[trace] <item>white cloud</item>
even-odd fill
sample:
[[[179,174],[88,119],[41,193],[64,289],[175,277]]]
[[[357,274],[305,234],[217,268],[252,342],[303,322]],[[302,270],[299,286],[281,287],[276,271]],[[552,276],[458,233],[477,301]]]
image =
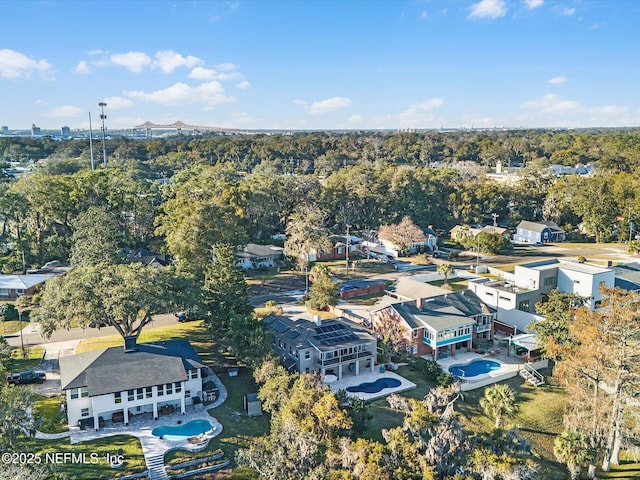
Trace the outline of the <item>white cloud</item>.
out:
[[[77,73],[86,74],[90,73],[90,70],[87,62],[85,61],[80,61],[77,65],[74,70]]]
[[[426,19],[428,18],[428,14],[427,11],[422,11],[420,17],[422,19]]]
[[[195,67],[190,73],[187,77],[197,80],[213,80],[217,72],[212,69],[208,69],[200,67]]]
[[[556,76],[558,77],[553,77],[549,79],[547,83],[554,85],[561,85],[567,82],[568,80],[569,79],[565,76]]]
[[[103,100],[107,105],[109,109],[117,110],[129,108],[134,106],[135,104],[129,99],[121,97],[108,97]]]
[[[167,50],[163,51],[159,51],[155,53],[155,60],[153,65],[161,70],[165,73],[172,73],[176,68],[183,67],[192,68],[202,63],[202,60],[191,55],[184,57],[180,54],[176,53],[172,50]]]
[[[298,99],[294,99],[293,102],[295,104],[301,106],[306,106],[307,104],[307,102],[303,100]]]
[[[242,89],[246,89],[250,87],[250,83],[248,81],[244,80],[245,81],[242,81],[237,84],[236,83],[236,88]]]
[[[560,13],[561,15],[566,16],[571,16],[575,14],[576,13],[576,9],[574,8],[565,8],[560,11]]]
[[[49,76],[51,72],[51,66],[47,60],[36,60],[21,53],[13,50],[3,49],[0,52],[0,77],[7,78],[30,78],[32,73],[36,72],[45,77]]]
[[[487,116],[483,117],[472,114],[465,113],[462,118],[465,126],[471,128],[488,128],[495,127],[495,120],[492,118]]]
[[[228,63],[223,63],[216,66],[217,69],[221,71],[226,71],[237,70],[238,66],[232,63],[226,62]]]
[[[84,113],[84,110],[78,107],[70,106],[63,106],[54,109],[46,113],[46,116],[56,118],[72,117],[76,117]]]
[[[87,51],[87,54],[90,55],[102,55],[107,53],[106,51],[98,49],[93,49],[95,50],[91,50]]]
[[[596,106],[586,106],[578,101],[564,99],[556,94],[546,94],[538,99],[525,102],[520,105],[520,107],[531,112],[527,119],[538,118],[546,119],[547,123],[552,122],[557,125],[564,122],[568,126],[621,125],[631,120],[622,119],[622,115],[629,113],[629,108],[625,106],[614,105]],[[571,116],[570,120],[562,116]]]
[[[364,119],[362,115],[360,114],[353,114],[355,115],[351,115],[348,119],[348,123],[353,125],[354,124],[360,124],[362,123]]]
[[[323,100],[314,102],[307,108],[307,112],[311,115],[321,114],[342,109],[349,107],[351,103],[351,99],[344,97],[333,97]]]
[[[540,7],[544,4],[544,0],[523,0],[526,5],[528,9],[532,10]]]
[[[429,99],[424,101],[413,104],[410,106],[414,109],[421,110],[432,110],[441,106],[445,103],[442,98],[435,98]]]
[[[134,72],[139,73],[143,71],[144,67],[151,65],[152,60],[145,52],[129,52],[122,54],[115,54],[111,55],[110,59],[112,63],[122,66]]]
[[[234,98],[224,94],[224,89],[218,81],[212,81],[193,87],[181,82],[176,83],[168,88],[151,92],[135,91],[124,91],[125,95],[145,101],[167,105],[180,105],[198,103],[203,103],[208,110],[218,104],[234,102]]]
[[[472,19],[487,18],[495,19],[506,15],[507,9],[504,0],[481,0],[481,1],[471,6],[468,18]]]
[[[547,94],[540,98],[535,100],[525,102],[520,105],[523,109],[535,110],[541,113],[550,114],[556,114],[570,112],[575,112],[581,108],[580,102],[568,100],[563,100],[559,95],[551,93],[552,94]]]
[[[240,75],[238,72],[228,69],[225,71],[220,71],[213,69],[204,68],[200,67],[195,67],[190,73],[187,77],[197,80],[218,80],[220,81],[236,79],[240,77]]]

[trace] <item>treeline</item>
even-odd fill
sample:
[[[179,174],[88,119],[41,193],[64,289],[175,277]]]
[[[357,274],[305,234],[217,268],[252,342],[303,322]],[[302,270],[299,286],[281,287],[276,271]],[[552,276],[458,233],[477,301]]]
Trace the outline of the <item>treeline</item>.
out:
[[[0,183],[1,267],[4,272],[23,270],[53,259],[68,260],[77,217],[91,207],[101,206],[117,218],[121,247],[148,247],[168,253],[187,270],[198,272],[203,259],[211,255],[211,246],[218,243],[268,242],[272,234],[284,232],[293,214],[314,209],[325,228],[335,233],[344,233],[348,224],[353,232],[362,232],[409,218],[419,226],[448,229],[457,224],[488,223],[496,213],[501,224],[516,225],[520,220],[549,219],[570,230],[580,223],[599,240],[627,239],[630,221],[636,221],[640,207],[638,176],[640,161],[640,131],[575,133],[532,130],[519,132],[387,133],[314,133],[281,135],[212,136],[141,140],[114,139],[107,142],[108,169],[96,158],[97,170],[91,171],[88,142],[22,138],[0,138],[0,160],[46,157],[31,174],[16,181],[8,177]],[[578,162],[594,162],[595,175],[554,177],[545,166],[554,163],[569,165]],[[517,183],[500,183],[487,179],[488,165],[522,165]]]

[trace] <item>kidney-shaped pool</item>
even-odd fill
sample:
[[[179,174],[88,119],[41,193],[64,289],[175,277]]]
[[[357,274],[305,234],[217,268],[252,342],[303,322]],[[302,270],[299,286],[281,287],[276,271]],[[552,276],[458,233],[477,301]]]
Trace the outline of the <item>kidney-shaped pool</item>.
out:
[[[463,365],[451,365],[449,368],[449,372],[454,375],[465,378],[468,377],[473,377],[499,369],[502,365],[498,362],[490,360],[475,360],[470,363]]]
[[[152,435],[171,441],[180,441],[188,439],[188,438],[202,434],[212,430],[212,426],[210,422],[206,420],[193,420],[185,424],[173,426],[163,426],[157,427],[152,430]]]
[[[381,391],[386,388],[393,388],[397,387],[401,385],[400,381],[394,378],[383,377],[372,382],[364,383],[346,388],[346,391],[352,393],[377,393]]]

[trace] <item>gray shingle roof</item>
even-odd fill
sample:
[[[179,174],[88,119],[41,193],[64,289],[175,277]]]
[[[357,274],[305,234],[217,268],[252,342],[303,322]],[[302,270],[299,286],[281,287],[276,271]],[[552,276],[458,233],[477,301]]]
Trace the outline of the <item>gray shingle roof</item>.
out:
[[[125,353],[123,347],[114,347],[60,358],[61,384],[63,390],[81,387],[87,387],[90,396],[93,396],[156,385],[187,380],[186,370],[205,367],[188,340],[173,340],[164,342],[143,343],[137,345],[137,351]]]
[[[532,231],[540,233],[548,228],[553,231],[560,232],[564,231],[555,223],[551,221],[534,222],[530,221],[523,221],[518,224],[517,229]]]

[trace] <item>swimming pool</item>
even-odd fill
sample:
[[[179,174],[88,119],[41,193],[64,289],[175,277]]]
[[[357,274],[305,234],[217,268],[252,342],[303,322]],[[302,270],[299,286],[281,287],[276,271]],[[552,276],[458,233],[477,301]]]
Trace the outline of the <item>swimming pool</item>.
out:
[[[498,362],[490,360],[475,360],[470,363],[465,365],[453,365],[449,367],[449,372],[454,375],[464,378],[473,377],[499,369],[502,365]]]
[[[210,422],[206,420],[193,420],[183,425],[169,426],[163,426],[157,427],[152,430],[152,435],[163,438],[170,441],[178,441],[185,440],[190,437],[196,436],[212,430],[212,426]]]
[[[355,386],[347,387],[345,391],[352,393],[377,393],[381,391],[386,388],[394,388],[400,386],[401,382],[397,379],[392,378],[384,377],[371,382],[360,384]]]

